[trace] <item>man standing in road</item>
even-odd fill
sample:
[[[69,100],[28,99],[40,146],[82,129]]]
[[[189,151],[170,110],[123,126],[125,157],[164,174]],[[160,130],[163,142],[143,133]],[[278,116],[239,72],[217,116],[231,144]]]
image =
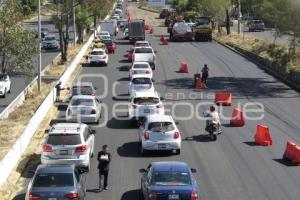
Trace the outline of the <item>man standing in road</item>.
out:
[[[56,102],[60,102],[60,93],[63,88],[61,88],[61,86],[62,82],[60,80],[55,87],[56,91]]]
[[[201,71],[202,73],[202,80],[201,81],[206,84],[208,76],[209,76],[209,69],[207,65],[208,64],[204,64],[204,66]]]
[[[103,145],[102,150],[103,151],[98,152],[97,161],[98,159],[99,165],[98,163],[99,175],[99,191],[102,191],[102,189],[107,190],[107,183],[108,179],[109,165],[111,160],[111,156],[109,152],[109,149],[107,145]],[[102,185],[102,176],[104,177],[103,184],[103,188]]]

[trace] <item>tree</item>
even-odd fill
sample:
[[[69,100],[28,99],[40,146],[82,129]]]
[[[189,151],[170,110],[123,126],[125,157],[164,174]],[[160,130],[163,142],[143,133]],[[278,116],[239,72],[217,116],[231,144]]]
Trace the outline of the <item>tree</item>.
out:
[[[1,71],[3,74],[10,73],[13,71],[17,71],[22,73],[26,75],[32,75],[34,71],[33,61],[32,57],[38,52],[38,42],[35,38],[33,32],[25,29],[22,24],[16,23],[22,20],[22,9],[19,0],[8,0],[1,2],[0,13],[0,61]]]
[[[90,17],[89,8],[83,5],[78,5],[80,6],[77,6],[75,11],[76,13],[76,25],[78,36],[78,42],[81,43],[83,42],[83,32],[84,30],[89,28],[92,22],[90,21],[92,21]]]

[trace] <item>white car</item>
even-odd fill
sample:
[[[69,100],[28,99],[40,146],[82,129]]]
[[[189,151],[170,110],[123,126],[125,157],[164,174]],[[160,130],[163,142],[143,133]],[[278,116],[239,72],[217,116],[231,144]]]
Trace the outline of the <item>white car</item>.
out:
[[[143,155],[147,150],[164,151],[174,151],[178,154],[180,154],[181,146],[181,135],[171,115],[148,115],[145,119],[143,124],[139,127],[139,134],[140,150]]]
[[[151,47],[150,43],[147,41],[136,41],[135,46],[136,47]]]
[[[155,52],[152,47],[135,47],[133,51],[133,53],[132,58],[133,62],[139,61],[144,62],[148,62],[153,70],[155,70],[156,64],[156,57]]]
[[[6,98],[5,97],[8,92],[9,94],[11,90],[11,81],[8,75],[0,75],[0,97]]]
[[[134,62],[131,67],[130,72],[129,70],[129,75],[130,81],[132,76],[138,74],[142,74],[150,78],[151,80],[153,76],[153,74],[152,69],[150,65],[148,64],[150,63],[144,62]]]
[[[109,59],[107,54],[105,50],[105,49],[98,48],[94,48],[90,54],[88,60],[88,64],[91,65],[99,65],[104,64],[106,67],[108,64]]]
[[[146,116],[155,114],[159,115],[163,115],[164,113],[164,106],[162,102],[162,100],[159,96],[157,92],[148,92],[145,91],[141,92],[135,92],[135,94],[130,98],[130,102],[128,106],[128,116],[131,124],[134,125],[139,121],[143,120]]]
[[[68,105],[66,112],[66,121],[74,122],[93,123],[98,123],[101,117],[101,102],[98,98],[94,96],[82,95],[76,95],[74,96],[73,96]]]
[[[41,159],[41,164],[74,164],[78,167],[87,169],[88,172],[90,166],[90,159],[93,155],[94,149],[94,135],[96,132],[90,129],[86,124],[78,123],[58,123],[53,125],[50,129],[43,142],[42,148]]]
[[[45,37],[42,43],[42,48],[46,50],[55,49],[59,49],[59,44],[54,35],[49,35],[45,36]]]
[[[152,79],[147,76],[148,75],[140,74],[136,74],[131,76],[131,81],[130,79],[128,90],[130,98],[135,92],[142,91],[155,92],[155,91]]]

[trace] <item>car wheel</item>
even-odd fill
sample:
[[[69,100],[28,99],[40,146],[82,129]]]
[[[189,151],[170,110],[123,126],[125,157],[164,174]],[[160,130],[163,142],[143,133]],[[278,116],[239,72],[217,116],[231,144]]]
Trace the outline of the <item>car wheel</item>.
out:
[[[9,89],[8,93],[11,93],[11,89]]]
[[[140,143],[140,153],[142,156],[146,155],[146,150],[144,148],[143,150],[142,143]]]
[[[180,149],[176,149],[176,150],[175,154],[178,155],[180,154],[181,150]]]
[[[6,88],[3,95],[3,98],[7,97],[6,96],[6,92],[7,94]]]

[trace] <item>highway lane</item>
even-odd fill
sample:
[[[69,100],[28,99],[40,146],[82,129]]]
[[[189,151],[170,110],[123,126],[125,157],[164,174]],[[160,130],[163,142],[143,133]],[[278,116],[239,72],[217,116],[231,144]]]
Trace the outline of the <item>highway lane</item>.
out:
[[[138,144],[137,129],[129,126],[127,120],[122,120],[125,115],[125,111],[116,114],[121,120],[113,118],[112,107],[118,103],[126,103],[128,64],[124,55],[130,46],[121,40],[116,54],[110,56],[110,62],[108,67],[83,67],[81,73],[83,80],[91,80],[98,89],[98,96],[105,90],[105,83],[99,75],[106,75],[108,82],[108,93],[103,99],[103,103],[108,110],[101,115],[107,116],[108,122],[103,121],[104,127],[93,127],[97,130],[95,151],[100,150],[103,144],[108,144],[112,153],[112,160],[109,178],[109,190],[95,194],[94,189],[98,187],[97,160],[93,158],[91,164],[91,170],[88,174],[87,189],[87,199],[135,200],[139,198],[140,178],[138,170],[146,167],[151,161],[168,160],[178,160],[188,162],[190,166],[198,169],[198,173],[195,174],[199,185],[201,199],[226,200],[240,199],[245,200],[295,200],[299,199],[300,172],[298,167],[290,167],[281,160],[287,138],[291,139],[300,144],[299,106],[300,102],[299,94],[262,71],[257,66],[222,46],[216,43],[171,43],[167,46],[160,46],[158,37],[151,38],[147,36],[151,43],[158,52],[158,65],[154,75],[156,89],[165,97],[166,109],[173,109],[173,113],[179,124],[183,139],[183,148],[181,154],[177,156],[169,154],[162,155],[155,153],[142,158],[138,152]],[[204,132],[205,121],[200,121],[194,116],[187,120],[179,118],[196,112],[200,114],[207,109],[208,105],[197,107],[198,103],[212,102],[212,94],[216,91],[231,91],[234,96],[234,106],[254,102],[257,109],[257,102],[263,103],[266,108],[264,119],[255,121],[247,121],[244,128],[231,128],[227,126],[229,120],[222,120],[223,126],[223,134],[219,137],[217,142],[208,142]],[[274,143],[272,147],[261,147],[253,145],[253,137],[257,123],[266,123],[270,128]],[[192,75],[206,62],[210,68],[211,77],[208,83],[210,89],[206,91],[200,91],[192,88]],[[183,74],[177,73],[181,61],[185,61],[190,65],[190,74]],[[112,86],[115,82],[122,83],[116,87],[116,94],[112,94]],[[224,112],[227,116],[231,114],[231,107],[225,107]],[[257,112],[250,115],[257,116]],[[60,115],[64,115],[63,110]]]
[[[32,79],[19,74],[17,76],[16,74],[10,76],[12,80],[10,81],[12,82],[11,89],[11,93],[7,95],[5,99],[1,98],[0,99],[0,112],[2,112],[24,89],[31,81]],[[47,66],[52,63],[52,60],[60,53],[59,50],[43,50],[42,55],[42,70]],[[49,35],[55,35],[56,38],[59,39],[58,31],[56,30],[54,25],[52,24],[51,23],[51,17],[47,16],[42,16],[41,21],[42,19],[42,27],[44,28],[48,28],[49,30]],[[29,29],[36,30],[37,30],[37,20],[29,20],[31,21],[26,21],[24,22],[24,26]],[[33,59],[36,73],[37,73],[38,69],[37,61],[38,57],[34,55]],[[71,41],[73,37],[74,38],[73,34],[73,30],[74,29],[70,28],[70,39]]]

